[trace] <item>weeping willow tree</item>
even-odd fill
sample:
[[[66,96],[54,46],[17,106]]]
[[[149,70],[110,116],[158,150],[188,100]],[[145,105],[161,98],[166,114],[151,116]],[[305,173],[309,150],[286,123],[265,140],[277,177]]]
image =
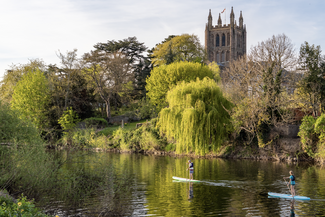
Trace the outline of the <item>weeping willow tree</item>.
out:
[[[217,151],[226,137],[230,128],[230,116],[227,110],[231,110],[233,104],[224,97],[220,88],[219,88],[214,80],[205,77],[203,80],[196,79],[198,80],[187,83],[184,81],[172,89],[167,94],[167,101],[170,107],[162,109],[159,115],[159,120],[158,125],[160,129],[160,133],[166,135],[168,139],[174,139],[177,141],[176,148],[177,153],[193,153],[200,155],[204,155],[210,151],[215,152]]]

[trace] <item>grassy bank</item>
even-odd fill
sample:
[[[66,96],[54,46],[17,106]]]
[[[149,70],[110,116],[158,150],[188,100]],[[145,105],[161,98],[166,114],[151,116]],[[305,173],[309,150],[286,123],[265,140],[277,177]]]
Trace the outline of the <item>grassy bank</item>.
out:
[[[151,121],[141,120],[143,121],[134,122],[126,124],[123,129],[121,126],[110,126],[105,128],[101,130],[94,128],[80,129],[76,129],[68,133],[65,133],[60,141],[58,146],[65,146],[78,148],[85,149],[90,149],[99,148],[105,150],[114,149],[118,149],[124,151],[146,151],[150,150],[173,151],[176,145],[168,144],[166,139],[160,136],[159,132],[156,126],[157,119],[152,119]],[[136,125],[141,123],[141,126],[137,128]]]

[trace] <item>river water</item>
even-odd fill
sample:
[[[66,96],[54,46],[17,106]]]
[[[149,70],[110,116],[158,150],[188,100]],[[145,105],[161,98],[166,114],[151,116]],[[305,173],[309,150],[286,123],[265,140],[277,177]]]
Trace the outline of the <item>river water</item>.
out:
[[[70,160],[66,163],[71,172],[83,168],[98,173],[98,168],[114,168],[119,177],[127,177],[128,183],[122,188],[128,187],[127,196],[111,197],[107,196],[122,190],[105,188],[112,180],[101,186],[101,190],[86,194],[80,199],[80,203],[71,203],[66,200],[58,199],[53,195],[48,195],[45,204],[40,201],[37,205],[47,210],[48,214],[63,216],[112,216],[115,212],[110,210],[113,205],[121,207],[116,212],[119,210],[128,209],[123,215],[128,216],[295,216],[325,216],[325,172],[324,168],[305,163],[286,163],[265,161],[213,159],[191,159],[194,163],[194,178],[203,181],[199,183],[191,183],[173,181],[172,176],[188,178],[187,165],[188,157],[156,156],[151,156],[139,154],[128,154],[106,153],[81,152],[68,153],[64,151],[57,155],[65,160],[68,155]],[[283,176],[289,176],[290,169],[294,172],[296,179],[296,195],[311,197],[310,201],[296,201],[269,197],[267,192],[288,193],[288,188],[283,180]]]

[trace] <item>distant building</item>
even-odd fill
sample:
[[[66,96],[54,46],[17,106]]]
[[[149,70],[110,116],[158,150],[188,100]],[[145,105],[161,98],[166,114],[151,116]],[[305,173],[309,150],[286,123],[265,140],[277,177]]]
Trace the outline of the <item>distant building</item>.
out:
[[[212,24],[212,19],[211,10],[210,8],[208,19],[208,23],[206,24],[205,35],[205,48],[207,52],[209,62],[215,61],[222,66],[226,66],[229,61],[235,60],[245,54],[246,54],[246,39],[247,41],[246,32],[246,25],[243,24],[243,19],[242,12],[240,12],[239,22],[239,26],[237,26],[234,13],[232,7],[230,15],[230,24],[226,25],[226,24],[222,25],[221,15],[219,14],[218,25],[214,26]]]

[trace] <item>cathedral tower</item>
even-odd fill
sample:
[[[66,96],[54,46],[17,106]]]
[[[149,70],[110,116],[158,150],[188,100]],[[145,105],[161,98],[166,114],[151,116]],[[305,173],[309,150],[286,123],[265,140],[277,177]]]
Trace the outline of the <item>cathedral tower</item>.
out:
[[[211,8],[209,11],[208,22],[206,26],[205,33],[205,48],[207,52],[209,62],[215,61],[220,65],[226,66],[227,62],[235,60],[245,54],[246,54],[246,25],[243,24],[243,19],[242,12],[240,12],[239,23],[238,27],[235,20],[235,15],[232,7],[230,15],[230,24],[226,25],[226,24],[222,25],[222,21],[219,13],[218,25],[213,26],[212,21]]]

